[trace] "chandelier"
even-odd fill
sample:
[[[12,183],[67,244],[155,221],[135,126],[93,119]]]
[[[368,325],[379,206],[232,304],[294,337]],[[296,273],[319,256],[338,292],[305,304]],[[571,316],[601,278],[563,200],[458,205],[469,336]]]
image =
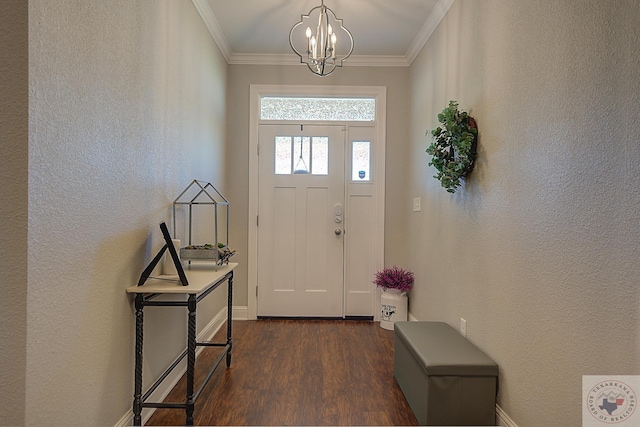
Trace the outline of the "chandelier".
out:
[[[354,46],[352,34],[342,25],[342,20],[337,18],[332,10],[324,5],[324,0],[321,0],[321,5],[310,10],[308,15],[302,15],[301,20],[292,27],[289,37],[290,46],[300,58],[301,63],[305,63],[312,72],[320,76],[330,75],[337,67],[342,67],[342,62],[351,55]],[[346,45],[346,40],[350,46],[346,55],[339,56],[337,52],[337,46]]]

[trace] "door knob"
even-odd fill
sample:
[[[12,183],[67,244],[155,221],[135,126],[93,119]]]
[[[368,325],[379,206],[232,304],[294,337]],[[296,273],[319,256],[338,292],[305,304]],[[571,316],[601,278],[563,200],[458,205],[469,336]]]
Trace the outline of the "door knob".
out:
[[[336,230],[335,228],[335,233],[338,237],[339,236],[342,234],[342,230],[338,228]]]

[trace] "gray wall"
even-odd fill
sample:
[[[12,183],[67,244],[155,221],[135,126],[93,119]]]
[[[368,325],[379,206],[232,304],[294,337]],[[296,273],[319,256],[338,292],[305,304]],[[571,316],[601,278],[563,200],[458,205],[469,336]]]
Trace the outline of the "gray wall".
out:
[[[26,367],[16,377],[26,379],[26,403],[24,420],[27,425],[114,425],[130,409],[133,398],[134,322],[132,299],[124,291],[136,282],[142,270],[162,245],[158,222],[170,220],[171,201],[195,178],[215,183],[224,191],[226,64],[191,1],[33,1],[29,2],[29,115],[28,260]],[[154,326],[145,333],[145,384],[149,384],[185,347],[186,316],[183,308],[146,310],[145,321]],[[224,305],[226,293],[222,288],[198,306],[200,330]],[[24,187],[23,173],[8,180]],[[18,240],[20,251],[27,242]]]
[[[2,277],[2,297],[0,301],[0,397],[0,425],[24,425],[26,352],[27,262],[28,175],[28,4],[22,0],[0,1],[0,123],[0,145],[2,149],[0,158],[0,246],[4,249],[0,261],[0,273]]]
[[[467,320],[467,337],[499,362],[501,381],[499,403],[519,426],[564,426],[581,424],[582,375],[640,374],[640,262],[640,144],[638,97],[640,90],[640,8],[637,1],[544,1],[522,2],[460,0],[455,3],[411,67],[410,173],[408,198],[422,196],[422,213],[407,212],[408,265],[416,272],[416,286],[410,297],[410,310],[420,320],[443,320],[458,328],[460,316]],[[478,162],[466,185],[452,196],[439,186],[424,151],[430,142],[424,131],[437,127],[437,114],[453,99],[476,118],[480,129]]]
[[[326,77],[319,77],[311,73],[306,66],[279,66],[229,65],[228,133],[227,162],[230,167],[228,173],[228,181],[229,195],[234,202],[232,217],[232,245],[237,246],[238,254],[234,257],[239,264],[234,285],[234,305],[243,306],[248,305],[247,286],[248,193],[249,187],[248,155],[249,143],[249,88],[251,84],[296,85],[375,86],[387,86],[387,128],[385,232],[385,264],[401,263],[406,257],[405,230],[403,219],[407,176],[404,172],[407,164],[408,131],[406,125],[408,101],[408,69],[389,67],[343,67]]]

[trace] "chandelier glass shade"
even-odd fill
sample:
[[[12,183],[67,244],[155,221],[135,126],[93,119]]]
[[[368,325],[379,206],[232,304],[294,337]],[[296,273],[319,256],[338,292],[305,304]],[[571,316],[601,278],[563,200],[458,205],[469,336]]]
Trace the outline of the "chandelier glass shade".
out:
[[[324,5],[324,0],[321,0],[321,5],[310,10],[308,15],[302,15],[301,20],[292,27],[289,37],[289,43],[294,52],[300,57],[301,63],[305,63],[312,72],[320,76],[330,75],[337,67],[342,67],[342,62],[352,54],[354,44],[352,34],[342,25],[342,20],[337,18],[332,10]],[[347,54],[338,54],[338,47]]]

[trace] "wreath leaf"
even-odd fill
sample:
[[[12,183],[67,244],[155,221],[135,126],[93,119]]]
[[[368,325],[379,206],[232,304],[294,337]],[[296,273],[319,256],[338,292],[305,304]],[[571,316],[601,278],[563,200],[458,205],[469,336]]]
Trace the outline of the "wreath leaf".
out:
[[[442,125],[428,132],[434,140],[425,151],[433,157],[428,164],[435,167],[437,174],[433,176],[440,181],[442,186],[450,193],[454,193],[457,187],[461,184],[460,180],[466,176],[472,170],[477,154],[476,150],[477,140],[477,127],[473,118],[469,116],[467,112],[459,111],[457,102],[452,100],[449,104],[438,116],[438,120]]]

